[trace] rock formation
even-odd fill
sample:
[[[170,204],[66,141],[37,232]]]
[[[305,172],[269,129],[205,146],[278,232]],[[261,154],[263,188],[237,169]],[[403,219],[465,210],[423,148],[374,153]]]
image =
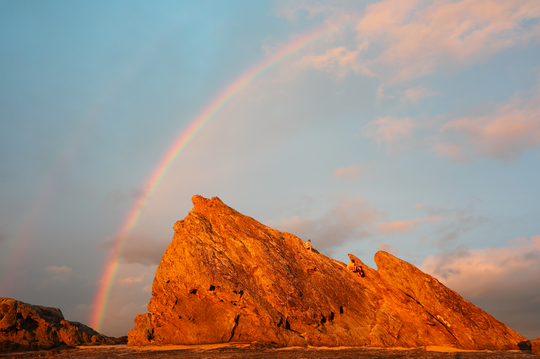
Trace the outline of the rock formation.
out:
[[[538,339],[531,340],[531,352],[532,354],[540,356],[540,338],[536,338]]]
[[[193,196],[194,207],[187,217],[174,225],[175,234],[156,272],[147,314],[137,315],[134,328],[128,334],[128,345],[221,343],[226,342],[264,342],[282,345],[414,347],[436,345],[449,345],[465,349],[518,349],[518,345],[526,339],[414,266],[380,250],[374,258],[379,270],[370,268],[352,254],[349,258],[364,270],[362,275],[348,271],[345,264],[305,248],[305,242],[292,234],[279,232],[237,212],[224,204],[216,197],[209,199]]]
[[[26,350],[47,349],[63,345],[100,344],[98,343],[119,344],[122,340],[105,336],[100,334],[84,324],[65,320],[60,309],[29,304],[9,298],[0,298],[0,351]]]

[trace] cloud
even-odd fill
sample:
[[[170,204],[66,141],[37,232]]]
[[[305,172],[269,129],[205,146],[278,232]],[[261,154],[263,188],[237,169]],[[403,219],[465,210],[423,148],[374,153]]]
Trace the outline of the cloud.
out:
[[[155,265],[159,264],[166,249],[170,242],[171,241],[159,241],[140,235],[132,235],[128,240],[121,259],[124,263],[138,263],[144,265]],[[106,240],[99,245],[99,248],[103,250],[110,250],[115,247],[117,238],[113,237]]]
[[[138,284],[142,283],[142,282],[144,278],[145,277],[149,275],[149,273],[145,272],[143,272],[140,276],[136,277],[132,276],[118,279],[118,283],[121,285],[127,285]]]
[[[362,128],[362,134],[366,137],[374,139],[379,145],[382,143],[386,144],[388,149],[391,150],[411,145],[415,140],[413,134],[414,130],[421,126],[419,123],[414,121],[409,117],[403,118],[399,118],[392,116],[388,116],[379,118],[370,122]]]
[[[480,114],[455,117],[448,114],[432,120],[424,120],[410,117],[400,118],[393,116],[381,117],[370,122],[362,128],[361,132],[366,137],[374,139],[379,145],[385,144],[389,151],[416,148],[429,148],[439,156],[449,159],[454,162],[469,162],[477,158],[488,158],[501,161],[508,161],[513,160],[527,151],[540,147],[540,84],[536,84],[536,88],[514,94],[508,101],[500,103],[490,103],[485,106]]]
[[[352,164],[347,167],[343,167],[336,169],[333,176],[335,179],[346,180],[358,180],[360,177],[360,172],[362,172],[373,166],[370,164],[361,165],[353,164]]]
[[[330,22],[342,21],[354,14],[362,14],[355,26],[356,35],[354,40],[346,45],[335,46],[326,50],[325,55],[309,55],[303,58],[301,62],[312,67],[327,71],[334,71],[339,78],[349,71],[364,75],[381,77],[386,83],[403,82],[431,74],[440,69],[450,69],[467,66],[484,61],[491,56],[506,49],[526,46],[540,38],[540,26],[536,20],[540,17],[540,4],[535,0],[510,1],[488,0],[440,0],[436,1],[414,0],[387,0],[368,5],[362,12],[359,3],[344,1],[338,3],[331,1],[310,2],[297,0],[278,5],[277,13],[295,22],[300,14],[307,12],[309,19],[320,15]],[[414,102],[419,100],[428,93],[413,89],[405,96]]]
[[[57,275],[68,276],[72,274],[73,272],[74,271],[70,268],[65,266],[57,267],[59,266],[50,266],[45,269],[45,270],[50,273],[56,274]]]
[[[372,233],[372,226],[383,214],[374,210],[370,204],[361,198],[345,199],[341,198],[334,208],[326,212],[319,218],[300,218],[296,216],[289,218],[276,221],[271,221],[267,224],[274,228],[291,233],[296,235],[304,240],[311,239],[315,248],[324,251],[329,251],[342,245],[347,241],[369,237]]]
[[[519,327],[521,334],[531,338],[540,336],[537,322],[540,315],[540,308],[537,303],[540,295],[540,235],[536,235],[530,238],[520,237],[507,242],[508,246],[477,249],[460,248],[450,252],[427,256],[420,268],[436,277],[447,286],[515,329]]]
[[[539,26],[535,22],[531,25],[526,21],[540,17],[540,4],[535,0],[523,1],[472,0],[454,1],[387,0],[367,6],[365,15],[356,27],[358,44],[362,50],[362,61],[375,73],[392,81],[405,81],[432,73],[439,67],[463,66],[482,61],[495,53],[507,48],[524,46],[540,36]]]
[[[438,94],[424,87],[417,87],[415,88],[410,88],[405,91],[405,99],[406,99],[414,104],[416,104],[421,100],[425,98],[434,96],[438,95]]]
[[[469,157],[481,156],[498,160],[510,160],[517,157],[529,149],[540,146],[540,90],[537,89],[534,95],[527,97],[515,95],[509,102],[501,104],[492,104],[489,109],[490,113],[478,116],[467,116],[451,120],[440,127],[440,133],[446,141],[435,146],[434,150],[441,156],[445,156],[455,161],[459,161],[465,159],[465,153]]]
[[[406,221],[400,221],[385,223],[378,223],[376,226],[378,233],[408,233],[413,231],[420,224],[427,222],[439,222],[444,219],[441,217],[427,217],[425,218],[416,218],[412,220]]]
[[[392,233],[396,232],[401,233],[406,233],[411,231],[413,226],[413,225],[412,221],[396,221],[398,222],[385,223],[381,223],[377,224],[377,228],[378,232],[383,233]]]
[[[146,194],[144,190],[139,188],[132,188],[128,190],[125,190],[120,188],[116,188],[108,193],[108,197],[112,199],[113,201],[118,202],[124,202],[130,200],[137,200],[141,198]]]
[[[42,282],[38,289],[43,289],[52,286],[58,286],[66,284],[75,273],[72,269],[66,266],[49,266],[45,268],[45,276]]]
[[[507,242],[510,245],[503,247],[496,247],[481,249],[470,249],[462,248],[446,253],[428,256],[422,265],[422,269],[440,278],[451,287],[473,298],[500,290],[499,286],[509,280],[514,281],[526,277],[528,272],[540,273],[540,235],[532,236],[529,241],[524,236]]]
[[[421,242],[426,241],[429,237],[429,243],[441,249],[447,249],[452,247],[456,241],[462,239],[465,234],[488,222],[487,218],[483,216],[475,214],[476,211],[474,205],[477,200],[473,200],[464,206],[458,207],[446,207],[444,206],[436,207],[429,204],[416,205],[415,208],[424,211],[433,222],[438,222],[438,224],[427,237],[422,238]]]
[[[355,73],[360,73],[369,76],[373,76],[370,71],[365,68],[357,61],[358,51],[349,51],[344,47],[339,47],[328,50],[325,54],[320,56],[312,54],[303,57],[297,64],[298,66],[303,68],[312,67],[318,69],[322,69],[336,74],[339,79],[345,76],[351,71]]]
[[[344,168],[338,168],[334,173],[334,178],[345,179],[352,179],[354,180],[359,178],[360,165],[354,165],[354,164]]]
[[[354,12],[354,8],[358,5],[358,1],[354,0],[340,0],[322,1],[300,0],[278,0],[277,2],[276,13],[280,16],[282,16],[290,20],[296,20],[301,16],[307,13],[307,18],[312,18],[318,15],[324,15],[326,18],[333,19],[341,18],[350,16],[352,11]]]
[[[394,255],[397,255],[401,252],[397,249],[395,249],[391,247],[391,246],[384,243],[381,243],[378,248],[378,250],[381,250],[390,253]]]
[[[464,147],[461,145],[453,143],[443,143],[445,142],[436,144],[433,148],[438,155],[443,157],[447,157],[454,162],[468,162],[464,151]]]

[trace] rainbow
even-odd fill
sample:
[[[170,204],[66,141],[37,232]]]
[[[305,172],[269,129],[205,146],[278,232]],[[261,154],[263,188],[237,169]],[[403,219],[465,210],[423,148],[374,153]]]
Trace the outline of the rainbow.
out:
[[[162,158],[144,185],[144,195],[137,201],[128,214],[116,237],[114,247],[109,254],[94,302],[89,325],[96,330],[101,331],[103,320],[108,304],[111,292],[119,267],[119,260],[123,253],[130,231],[137,223],[144,209],[175,159],[216,112],[220,110],[227,102],[241,91],[250,83],[264,72],[290,55],[312,43],[317,41],[334,32],[351,22],[350,20],[340,26],[328,24],[317,30],[297,38],[271,56],[243,74],[220,93],[214,99],[200,114],[191,121],[187,128],[182,131]]]

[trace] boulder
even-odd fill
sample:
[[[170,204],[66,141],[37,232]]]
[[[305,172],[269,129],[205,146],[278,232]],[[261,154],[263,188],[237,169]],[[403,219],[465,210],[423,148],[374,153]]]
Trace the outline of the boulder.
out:
[[[87,344],[118,344],[122,341],[102,335],[85,325],[80,323],[65,320],[61,310],[56,308],[33,305],[9,298],[0,298],[0,351],[29,350],[48,349],[59,346],[66,345],[71,346]]]
[[[128,345],[221,343],[228,342],[262,342],[288,346],[353,346],[410,347],[447,345],[465,349],[518,349],[518,344],[527,340],[429,275],[386,252],[379,251],[374,258],[379,270],[371,269],[351,253],[349,258],[362,272],[352,272],[344,263],[307,249],[304,241],[292,234],[275,230],[235,211],[216,197],[209,199],[193,196],[194,207],[187,217],[174,225],[175,234],[156,271],[147,313],[135,317],[135,328],[128,333]]]

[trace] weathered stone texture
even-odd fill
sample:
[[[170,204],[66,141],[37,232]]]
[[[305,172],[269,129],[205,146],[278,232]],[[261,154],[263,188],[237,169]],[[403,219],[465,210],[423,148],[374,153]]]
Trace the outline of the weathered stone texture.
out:
[[[120,343],[117,339],[104,336],[83,324],[65,320],[60,309],[29,304],[9,298],[0,298],[0,351],[26,350],[47,349],[62,345],[76,345],[96,343],[107,343],[111,344]]]
[[[374,257],[379,270],[371,269],[353,255],[348,256],[365,271],[363,277],[348,270],[345,264],[305,248],[305,242],[292,234],[279,232],[237,212],[224,204],[216,197],[209,199],[193,196],[194,207],[187,217],[174,225],[175,234],[156,272],[147,314],[137,316],[134,329],[128,333],[128,345],[169,344],[195,344],[233,342],[273,342],[280,345],[413,347],[439,345],[451,345],[465,349],[517,349],[519,343],[527,340],[414,266],[380,250]]]

